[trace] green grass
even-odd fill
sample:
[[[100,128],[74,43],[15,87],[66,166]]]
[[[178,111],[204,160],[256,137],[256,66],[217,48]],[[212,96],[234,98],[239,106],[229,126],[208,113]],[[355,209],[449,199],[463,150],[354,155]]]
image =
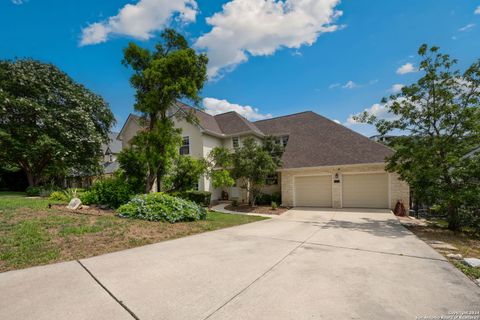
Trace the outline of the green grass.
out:
[[[453,261],[453,264],[464,273],[464,274],[473,279],[479,279],[480,277],[480,268],[471,267],[461,262],[457,261]]]
[[[208,212],[206,220],[202,221],[176,223],[172,224],[168,223],[119,218],[112,213],[100,216],[83,214],[61,210],[57,208],[48,209],[48,204],[56,202],[41,198],[27,198],[21,193],[10,193],[0,192],[0,272],[5,271],[50,263],[84,258],[92,256],[199,233],[257,221],[266,219],[262,217],[239,215],[232,215],[215,212]]]

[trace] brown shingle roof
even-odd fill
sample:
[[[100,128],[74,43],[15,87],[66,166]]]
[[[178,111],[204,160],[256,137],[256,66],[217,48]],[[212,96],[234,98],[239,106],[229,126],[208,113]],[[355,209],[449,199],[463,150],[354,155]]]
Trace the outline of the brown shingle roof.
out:
[[[370,163],[375,163],[384,162],[386,156],[390,156],[393,151],[384,145],[375,142],[362,135],[313,112],[309,111],[271,119],[258,121],[253,123],[266,135],[289,135],[288,143],[282,158],[283,162],[283,168],[295,168]]]
[[[224,113],[216,115],[214,117],[223,133],[229,135],[244,133],[248,132],[252,132],[257,134],[263,136],[263,134],[255,125],[236,112],[232,111],[230,112]]]

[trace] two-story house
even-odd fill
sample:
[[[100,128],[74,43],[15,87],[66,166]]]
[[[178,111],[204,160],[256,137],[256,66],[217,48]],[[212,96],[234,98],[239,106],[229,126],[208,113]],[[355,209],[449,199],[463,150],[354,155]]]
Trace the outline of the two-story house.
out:
[[[265,192],[281,192],[283,206],[306,206],[344,208],[394,208],[399,199],[407,206],[409,202],[409,186],[393,173],[385,172],[385,158],[394,152],[387,147],[313,112],[309,111],[263,120],[252,122],[233,111],[216,115],[212,115],[178,102],[171,112],[184,112],[193,111],[198,119],[197,123],[191,124],[183,120],[175,119],[175,126],[182,129],[183,142],[179,153],[198,158],[207,157],[214,147],[234,148],[242,144],[242,140],[252,136],[260,142],[267,136],[273,136],[286,147],[282,157],[283,166],[278,170],[278,176],[271,178]],[[118,136],[124,148],[129,146],[129,141],[141,127],[139,116],[130,115]],[[202,177],[198,183],[199,190],[212,191],[212,200],[220,199],[222,190],[213,188],[209,177]],[[226,190],[231,197],[245,200],[245,195],[237,186]]]

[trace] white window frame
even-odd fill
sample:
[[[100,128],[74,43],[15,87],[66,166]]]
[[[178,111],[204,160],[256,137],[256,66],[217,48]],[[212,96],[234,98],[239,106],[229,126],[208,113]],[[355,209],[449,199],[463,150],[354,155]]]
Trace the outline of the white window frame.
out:
[[[190,155],[190,141],[189,136],[186,136],[182,137],[182,145],[179,150],[180,155]],[[184,151],[186,148],[186,152]],[[186,142],[188,143],[185,143]]]
[[[236,137],[232,137],[232,147],[234,148],[238,148],[240,145],[240,139],[237,135]]]

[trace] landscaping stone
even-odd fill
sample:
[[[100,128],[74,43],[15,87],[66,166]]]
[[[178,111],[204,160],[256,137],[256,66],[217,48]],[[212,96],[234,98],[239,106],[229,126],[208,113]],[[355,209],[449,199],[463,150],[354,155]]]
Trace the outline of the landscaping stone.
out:
[[[447,258],[453,259],[456,260],[462,260],[463,256],[461,254],[457,254],[449,253],[451,254],[447,254]]]
[[[464,258],[464,260],[463,260],[468,266],[473,267],[480,267],[480,259],[476,258]]]
[[[67,206],[67,208],[72,210],[76,210],[80,207],[82,203],[80,199],[78,198],[73,198],[69,203]]]
[[[459,249],[448,243],[446,243],[442,241],[430,241],[429,243],[433,248],[443,250],[451,250],[455,251]]]

